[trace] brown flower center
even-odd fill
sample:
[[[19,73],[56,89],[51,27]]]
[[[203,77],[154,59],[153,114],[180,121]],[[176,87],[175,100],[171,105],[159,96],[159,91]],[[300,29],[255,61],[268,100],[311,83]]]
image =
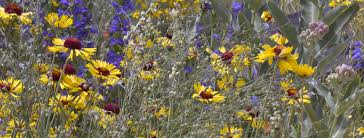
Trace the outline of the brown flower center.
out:
[[[64,47],[66,47],[72,49],[81,49],[82,47],[81,41],[79,39],[75,38],[69,38],[67,39],[66,39],[64,43]]]
[[[233,55],[234,56],[233,52],[229,51],[224,53],[223,52],[222,59],[222,60],[226,61],[232,59]]]
[[[287,90],[288,96],[293,98],[297,97],[297,92],[299,92],[295,89],[289,89]]]
[[[10,3],[12,4],[8,4],[5,8],[5,12],[10,14],[13,13],[14,13],[20,16],[23,12],[23,10],[20,6],[15,3]]]
[[[104,110],[109,111],[107,112],[111,112],[115,114],[119,114],[120,113],[120,109],[119,105],[118,105],[114,103],[108,103],[104,106]]]
[[[213,98],[213,96],[211,92],[204,91],[200,93],[200,97],[203,99],[209,99]]]
[[[143,70],[148,71],[152,70],[154,66],[154,62],[152,61],[147,62],[144,66],[143,69]]]
[[[8,85],[4,83],[0,83],[0,87],[1,91],[10,91],[11,89],[12,88]]]
[[[83,90],[81,91],[86,91],[86,92],[90,90],[90,86],[85,83],[80,84],[79,87]]]
[[[52,69],[52,71],[51,76],[53,81],[59,81],[61,74],[61,72],[57,69]]]
[[[97,68],[97,72],[98,71],[100,75],[106,76],[110,75],[110,71],[106,68],[100,67],[102,68]]]
[[[277,57],[278,56],[279,56],[282,51],[285,47],[286,46],[278,45],[275,49],[274,47],[274,51]]]
[[[75,67],[71,64],[67,64],[64,71],[66,75],[67,74],[76,74],[76,70]]]

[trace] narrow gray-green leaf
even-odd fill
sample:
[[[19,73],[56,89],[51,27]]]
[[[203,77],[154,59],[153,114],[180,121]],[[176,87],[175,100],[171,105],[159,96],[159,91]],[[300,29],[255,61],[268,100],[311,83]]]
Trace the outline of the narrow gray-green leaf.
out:
[[[319,12],[319,7],[313,2],[317,2],[317,0],[300,0],[300,2],[303,7],[303,14],[302,12],[303,18],[308,25],[310,22],[318,20]]]
[[[337,105],[337,109],[335,115],[338,116],[344,113],[353,107],[360,99],[364,98],[364,89],[361,89],[354,92],[354,93],[347,98],[341,103]]]
[[[287,36],[287,38],[291,44],[296,47],[300,47],[300,45],[299,41],[297,37],[298,35],[297,31],[293,28],[291,24],[288,20],[284,12],[279,9],[277,5],[273,2],[268,2],[268,6],[271,13],[275,21],[279,26],[281,31],[286,38]]]
[[[317,116],[315,110],[313,109],[311,104],[307,104],[305,105],[304,106],[305,112],[306,112],[314,128],[318,133],[320,137],[328,137],[329,133],[328,135],[328,127],[324,124],[321,122],[319,122],[323,120]]]
[[[327,65],[329,65],[334,62],[339,55],[347,48],[347,44],[342,44],[340,45],[336,45],[332,47],[328,50],[326,52],[322,52],[326,50],[327,49],[323,49],[315,56],[315,60],[319,60],[319,62],[316,70],[317,70],[316,74],[323,73],[325,70]],[[321,60],[320,58],[321,56],[325,54],[322,53],[327,53]]]
[[[313,79],[309,79],[308,82],[311,87],[315,88],[320,96],[324,98],[327,105],[332,113],[336,112],[335,111],[334,108],[335,110],[335,103],[333,97],[332,97],[330,92],[325,86],[321,85],[321,83],[312,78]]]

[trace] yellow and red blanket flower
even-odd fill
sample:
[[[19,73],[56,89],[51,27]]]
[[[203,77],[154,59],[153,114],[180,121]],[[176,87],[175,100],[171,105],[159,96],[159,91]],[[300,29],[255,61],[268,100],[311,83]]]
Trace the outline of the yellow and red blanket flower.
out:
[[[103,80],[103,85],[114,85],[119,81],[122,76],[121,72],[115,65],[108,63],[104,61],[98,60],[91,60],[91,63],[86,64],[86,66],[89,70],[89,71],[94,77],[99,78]]]
[[[152,60],[153,61],[150,61],[144,64],[143,68],[140,70],[139,77],[140,78],[144,80],[153,80],[160,77],[160,68],[157,67],[158,63],[157,62]]]
[[[266,11],[263,11],[261,15],[261,19],[266,22],[274,21],[273,20],[273,18],[271,14],[268,10],[264,10]]]
[[[12,94],[19,94],[23,92],[24,86],[24,85],[21,80],[14,79],[13,77],[9,77],[5,80],[0,80],[0,91],[3,92],[9,93]]]
[[[197,100],[203,103],[209,104],[210,103],[219,103],[224,101],[225,99],[225,97],[220,94],[216,91],[213,91],[211,87],[206,87],[199,82],[194,84],[194,89],[196,93],[192,95],[192,98]]]
[[[220,131],[220,138],[241,138],[243,134],[243,130],[242,128],[227,126],[229,125],[225,125],[224,128],[223,127]]]
[[[86,80],[75,75],[66,75],[62,80],[64,88],[65,89],[71,94],[76,93],[81,97],[85,98],[89,100],[92,99],[98,101],[103,100],[103,96],[100,94],[94,92],[89,84],[87,84]]]
[[[221,90],[225,90],[227,91],[231,89],[232,88],[240,89],[240,88],[244,86],[246,82],[245,81],[243,78],[240,78],[234,79],[234,76],[232,75],[224,75],[219,79],[218,79],[216,83],[219,89]]]
[[[250,124],[252,128],[263,128],[269,125],[269,122],[264,120],[265,119],[261,119],[257,117],[259,114],[259,112],[255,113],[250,112],[252,111],[242,110],[244,111],[240,111],[236,112],[236,114],[237,116],[242,118],[245,121],[249,121]]]
[[[8,25],[13,19],[21,21],[22,24],[30,24],[32,23],[32,19],[29,17],[33,14],[30,12],[28,12],[24,13],[23,8],[18,5],[19,4],[13,3],[9,3],[11,4],[6,5],[6,7],[0,7],[0,20],[6,25]]]
[[[84,48],[80,40],[76,38],[72,38],[72,37],[64,40],[59,38],[55,38],[52,40],[53,46],[48,46],[47,48],[49,52],[56,53],[61,52],[63,53],[70,52],[69,55],[68,59],[73,60],[73,57],[75,57],[79,56],[84,59],[86,60],[90,60],[93,55],[95,54],[96,50],[96,48]]]
[[[51,83],[53,87],[57,86],[58,83],[58,81],[61,88],[64,89],[64,82],[62,81],[64,78],[64,76],[60,74],[62,74],[62,68],[52,68],[54,69],[50,69],[49,72],[46,72],[40,76],[39,80],[42,84],[46,84]],[[64,69],[64,74],[76,74],[76,69],[71,64],[67,64]]]
[[[291,54],[291,53],[293,49],[292,47],[286,47],[282,45],[280,45],[272,47],[271,46],[266,44],[267,45],[263,45],[262,47],[264,50],[256,56],[256,60],[254,61],[261,63],[265,62],[268,58],[268,63],[270,66],[273,62],[273,58],[277,59],[277,64],[281,74],[284,74],[289,71],[292,71],[295,66],[297,66],[297,64],[298,54]]]
[[[307,104],[311,103],[310,96],[308,95],[308,91],[303,87],[299,90],[296,89],[292,84],[292,80],[288,81],[281,81],[280,84],[283,91],[284,89],[285,95],[283,95],[281,99],[284,103],[285,102],[290,105],[300,104],[302,103]]]
[[[37,122],[30,122],[28,123],[27,121],[20,119],[15,118],[13,119],[12,119],[7,122],[6,133],[4,136],[5,137],[20,137],[24,137],[28,136],[25,134],[29,131],[29,127],[32,131],[35,131],[36,123]],[[15,136],[13,135],[15,131],[17,132]]]
[[[228,50],[223,46],[219,47],[219,50],[215,52],[208,48],[205,50],[210,54],[211,60],[211,64],[214,70],[218,72],[220,74],[228,74],[232,72],[237,72],[243,70],[244,68],[245,67],[250,65],[250,62],[249,57],[245,56],[244,57],[244,53],[250,50],[250,48],[244,45],[235,45],[232,49]]]
[[[47,14],[44,18],[47,22],[50,25],[54,27],[64,29],[69,27],[73,24],[73,20],[70,16],[66,15],[63,15],[59,16],[58,13],[55,13],[54,12]]]

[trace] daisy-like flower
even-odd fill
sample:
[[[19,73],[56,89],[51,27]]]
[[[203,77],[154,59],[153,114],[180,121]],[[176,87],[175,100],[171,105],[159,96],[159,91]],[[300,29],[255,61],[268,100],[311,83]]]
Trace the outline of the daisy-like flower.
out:
[[[149,81],[149,80],[153,80],[160,77],[160,68],[157,67],[158,63],[155,61],[152,60],[148,62],[144,64],[144,65],[139,74],[139,77],[144,80]]]
[[[269,22],[273,20],[273,18],[271,14],[268,10],[264,10],[266,11],[263,11],[261,15],[261,19],[266,22]]]
[[[93,55],[95,54],[96,50],[96,48],[84,48],[80,40],[76,38],[68,38],[64,40],[59,38],[54,38],[51,42],[55,45],[51,46],[48,46],[47,48],[49,52],[56,53],[61,52],[63,53],[70,52],[69,55],[68,59],[73,60],[73,57],[81,56],[83,59],[90,60]]]
[[[7,4],[5,8],[1,7],[0,8],[0,18],[5,25],[9,24],[13,19],[19,20],[24,24],[28,24],[32,23],[32,18],[31,20],[30,15],[33,13],[29,12],[24,13],[23,8],[18,5],[19,4],[13,3]]]
[[[64,89],[63,81],[62,80],[64,77],[61,79],[62,69],[57,68],[53,68],[47,73],[42,74],[39,79],[40,82],[44,84],[48,84],[50,82],[54,87],[59,81],[61,89]],[[68,75],[72,74],[76,74],[76,69],[71,64],[67,64],[65,67],[64,74],[68,74]]]
[[[236,88],[238,89],[244,86],[246,82],[245,81],[243,78],[241,78],[233,79],[235,78],[231,75],[225,75],[218,80],[217,81],[217,85],[220,90],[224,90],[228,91],[231,88]]]
[[[74,96],[66,94],[59,94],[59,93],[54,97],[52,97],[49,101],[48,105],[52,107],[53,107],[53,112],[60,112],[62,111],[60,107],[63,107],[63,109],[67,109],[73,106],[72,105],[72,104],[75,98]]]
[[[7,127],[6,128],[7,132],[5,136],[6,137],[15,137],[11,135],[14,133],[12,132],[17,131],[15,138],[16,137],[24,137],[27,135],[25,135],[26,133],[25,128],[26,130],[28,126],[32,129],[34,130],[36,125],[36,122],[32,122],[28,124],[27,124],[25,120],[17,119],[12,119],[7,123]]]
[[[257,118],[259,114],[259,112],[255,112],[251,111],[251,109],[247,108],[249,109],[245,109],[247,110],[237,112],[236,115],[241,118],[245,121],[248,121],[250,124],[252,128],[263,128],[270,124],[266,121],[262,119]]]
[[[359,134],[360,135],[364,135],[364,127],[360,127],[356,129]]]
[[[243,129],[242,128],[232,127],[225,125],[223,129],[220,130],[220,138],[241,138],[243,133]]]
[[[91,60],[91,63],[86,64],[86,66],[89,70],[90,73],[95,77],[104,80],[103,85],[115,85],[120,79],[121,75],[121,71],[118,69],[117,69],[115,65],[108,63],[104,61],[98,60]]]
[[[51,12],[53,13],[50,13],[46,16],[44,18],[47,22],[50,25],[54,27],[64,29],[69,27],[73,24],[73,20],[70,16],[66,15],[61,15],[60,17],[57,13]]]
[[[24,86],[21,80],[14,79],[13,77],[10,77],[5,80],[0,80],[0,90],[1,92],[5,92],[9,93],[13,95],[14,94],[19,94],[23,92],[23,90]]]
[[[298,65],[293,67],[293,72],[297,74],[299,76],[303,78],[305,78],[309,77],[314,73],[314,69],[313,67],[306,64],[300,64]]]
[[[308,92],[304,87],[299,90],[297,90],[292,84],[291,85],[292,81],[282,81],[280,84],[282,89],[286,92],[286,96],[285,94],[281,99],[284,103],[285,102],[290,105],[300,104],[302,103],[307,104],[311,103],[310,96],[309,97]]]
[[[340,6],[347,6],[351,5],[353,1],[357,1],[360,2],[363,0],[332,0],[329,2],[329,6],[332,8],[334,8]]]
[[[64,89],[68,90],[68,91],[70,94],[77,93],[81,96],[80,97],[88,99],[92,99],[98,101],[103,100],[103,96],[101,94],[97,93],[96,93],[92,90],[90,85],[88,84],[87,84],[86,80],[75,75],[68,75],[64,77],[62,81],[63,83]],[[81,100],[83,100],[82,98]]]
[[[256,62],[262,63],[268,60],[268,64],[271,65],[273,62],[273,58],[277,59],[278,68],[279,68],[281,74],[284,74],[290,70],[292,71],[295,66],[297,66],[297,64],[298,54],[291,54],[291,53],[293,49],[292,47],[285,47],[284,45],[288,43],[288,39],[282,36],[281,34],[277,33],[269,37],[279,45],[272,47],[271,46],[266,44],[261,47],[264,49],[264,50],[256,56]]]
[[[157,38],[157,43],[160,43],[161,46],[168,49],[169,50],[171,50],[175,48],[175,44],[173,43],[171,39],[173,37],[166,36],[168,37],[161,37]]]
[[[158,112],[157,111],[154,115],[158,118],[167,117],[168,116],[170,112],[168,108],[164,107],[161,107]]]
[[[216,91],[213,91],[211,87],[206,88],[206,87],[199,82],[194,84],[194,88],[196,93],[192,95],[192,98],[197,100],[203,103],[216,103],[223,102],[225,99],[225,97],[220,94]]]
[[[40,73],[46,73],[49,69],[49,65],[44,63],[35,63],[33,66],[34,71],[36,71]]]
[[[243,56],[246,52],[250,50],[250,48],[244,45],[235,45],[232,49],[228,50],[225,47],[221,46],[218,51],[214,52],[210,49],[206,49],[206,53],[207,51],[210,55],[211,59],[211,64],[214,70],[218,72],[220,74],[228,74],[231,72],[237,72],[243,70],[244,68],[245,67],[250,65],[250,61],[249,61],[248,57]]]

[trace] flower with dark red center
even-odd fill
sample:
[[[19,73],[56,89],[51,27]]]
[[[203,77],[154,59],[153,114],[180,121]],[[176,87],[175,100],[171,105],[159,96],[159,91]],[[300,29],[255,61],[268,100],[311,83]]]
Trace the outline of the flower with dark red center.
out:
[[[297,92],[299,92],[295,89],[288,89],[287,92],[289,97],[293,98],[297,97]]]
[[[70,38],[66,39],[64,43],[64,47],[66,47],[72,49],[82,49],[82,45],[80,40],[76,38]]]
[[[233,55],[234,56],[233,52],[229,51],[224,53],[223,54],[221,57],[223,61],[227,61],[231,59],[232,59]]]
[[[61,74],[61,72],[57,69],[52,69],[51,76],[53,81],[59,81]]]
[[[5,12],[9,14],[14,13],[20,16],[23,12],[23,10],[20,6],[15,3],[10,3],[12,4],[8,4],[5,8]]]
[[[148,62],[144,65],[143,70],[148,71],[152,70],[154,66],[154,61],[150,61]]]
[[[274,47],[274,53],[277,55],[275,56],[279,56],[283,49],[287,47],[280,45],[278,45],[275,49]]]
[[[76,74],[76,70],[74,66],[71,64],[66,64],[64,72],[66,73],[64,74]]]
[[[213,96],[211,92],[204,91],[200,93],[200,95],[202,99],[209,99],[213,98]]]
[[[0,87],[1,91],[10,91],[11,89],[12,88],[8,85],[4,83],[0,82]]]
[[[102,68],[97,68],[97,72],[98,71],[100,75],[105,76],[106,76],[110,75],[110,71],[108,69],[101,67]]]
[[[120,112],[120,108],[118,104],[112,103],[107,103],[106,105],[105,103],[104,110],[105,110],[109,112],[111,112],[115,114],[119,114]]]

